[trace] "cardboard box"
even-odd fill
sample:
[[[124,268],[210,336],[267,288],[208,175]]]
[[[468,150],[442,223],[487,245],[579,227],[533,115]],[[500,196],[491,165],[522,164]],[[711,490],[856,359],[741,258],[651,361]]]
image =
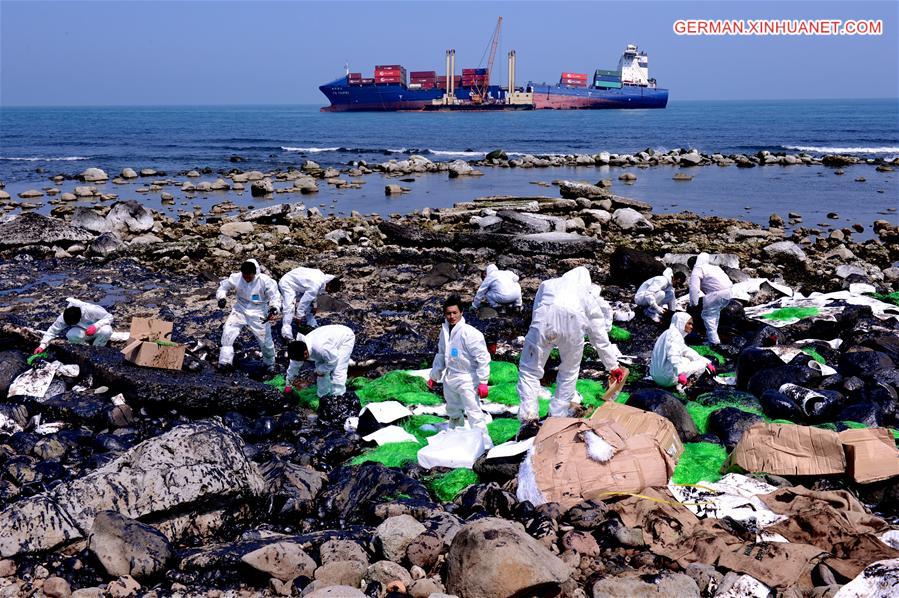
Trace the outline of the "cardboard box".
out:
[[[604,499],[615,493],[639,492],[648,487],[666,485],[674,469],[674,463],[651,436],[643,434],[631,436],[617,423],[607,420],[594,421],[575,418],[549,418],[543,425],[534,442],[532,466],[537,487],[547,501],[558,502],[564,511],[589,498]],[[605,464],[589,458],[583,434],[591,430],[616,449],[615,455]]]
[[[685,449],[672,422],[663,416],[634,407],[612,402],[608,402],[599,406],[591,417],[591,420],[612,420],[621,426],[629,435],[646,434],[656,440],[661,448],[677,463]]]
[[[744,434],[725,464],[727,466],[735,465],[749,472],[761,472],[779,475],[824,475],[845,473],[846,463],[842,444],[836,432],[812,427],[786,424],[758,423],[749,428]]]
[[[142,318],[136,317],[131,320],[130,335],[127,346],[121,351],[125,359],[139,366],[175,370],[181,370],[186,349],[183,345],[171,344],[172,323],[154,318]]]
[[[884,428],[872,429],[849,429],[839,433],[839,438],[843,445],[847,463],[847,471],[856,483],[868,483],[887,479],[899,475],[899,454],[890,431]]]

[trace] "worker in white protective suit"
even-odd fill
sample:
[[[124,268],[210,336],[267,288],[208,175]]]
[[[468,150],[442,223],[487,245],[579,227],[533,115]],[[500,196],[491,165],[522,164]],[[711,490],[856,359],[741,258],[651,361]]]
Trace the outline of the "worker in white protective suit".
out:
[[[463,427],[466,419],[471,429],[480,430],[487,446],[493,446],[487,430],[487,418],[479,400],[487,398],[491,359],[483,334],[464,320],[461,301],[457,295],[452,295],[444,303],[444,322],[441,328],[438,347],[429,376],[428,387],[432,390],[437,382],[442,382],[450,428]]]
[[[505,270],[499,270],[495,264],[491,264],[486,267],[484,279],[478,290],[472,303],[473,309],[478,309],[485,300],[492,307],[497,307],[505,305],[512,305],[520,308],[522,304],[522,293],[518,275],[511,271]]]
[[[599,287],[593,288],[588,270],[582,266],[565,273],[562,277],[542,282],[535,298],[531,325],[526,336],[519,366],[519,380],[517,388],[520,399],[519,419],[531,426],[538,416],[538,396],[546,362],[553,347],[559,348],[561,362],[559,367],[556,390],[550,405],[549,416],[566,416],[570,414],[570,404],[575,395],[575,388],[584,348],[584,336],[588,336],[602,363],[610,372],[610,380],[619,381],[625,374],[618,364],[618,349],[609,341],[606,317],[596,297]]]
[[[288,345],[288,353],[290,360],[286,375],[285,393],[289,394],[292,390],[303,361],[313,361],[317,380],[317,396],[320,398],[328,396],[341,396],[345,394],[348,368],[355,343],[355,335],[349,327],[341,325],[326,325],[315,329],[306,335],[297,334],[296,340]]]
[[[336,277],[324,273],[320,270],[312,268],[299,267],[290,271],[282,277],[278,283],[283,301],[283,313],[282,336],[287,340],[292,340],[294,336],[292,326],[294,318],[299,322],[305,317],[307,324],[314,329],[318,325],[315,315],[315,302],[319,294],[323,293]]]
[[[693,264],[689,289],[690,305],[697,306],[702,293],[702,307],[701,316],[706,329],[707,339],[710,344],[720,344],[720,338],[718,334],[718,325],[721,311],[731,300],[732,282],[723,270],[719,267],[709,263],[709,254],[704,252],[687,262]]]
[[[250,259],[242,264],[239,272],[234,273],[221,281],[216,296],[219,308],[224,309],[229,291],[235,291],[236,301],[224,325],[218,366],[227,368],[232,365],[234,356],[233,345],[243,327],[247,327],[260,344],[264,363],[270,371],[274,369],[275,357],[275,349],[271,331],[271,321],[278,316],[281,306],[281,298],[276,282],[269,276],[261,272],[261,268],[256,260]]]
[[[666,268],[662,275],[652,277],[641,284],[635,295],[635,301],[636,305],[643,307],[645,315],[656,322],[660,322],[666,308],[673,313],[676,308],[676,289],[683,287],[686,281],[686,275],[681,272],[675,272],[670,268]]]
[[[43,353],[48,345],[52,340],[65,334],[68,341],[74,344],[90,344],[94,346],[106,346],[113,333],[112,323],[113,319],[111,314],[101,306],[89,303],[72,298],[67,298],[67,306],[43,336],[39,346],[35,349],[34,354]]]
[[[686,344],[684,339],[693,329],[692,317],[685,312],[676,312],[673,316],[669,328],[660,335],[655,344],[650,358],[650,375],[657,384],[663,387],[686,386],[689,380],[707,370],[712,374],[716,373],[715,366],[707,359]]]

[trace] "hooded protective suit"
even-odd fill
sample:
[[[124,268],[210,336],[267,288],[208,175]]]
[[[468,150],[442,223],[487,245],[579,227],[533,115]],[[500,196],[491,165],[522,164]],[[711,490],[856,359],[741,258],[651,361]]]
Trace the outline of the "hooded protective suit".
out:
[[[699,254],[691,274],[689,295],[691,305],[697,305],[699,301],[700,291],[703,295],[703,305],[701,315],[704,324],[706,328],[708,341],[713,344],[719,344],[718,325],[721,310],[728,304],[731,298],[732,283],[724,271],[720,267],[709,264],[709,254],[704,252]]]
[[[472,307],[476,309],[486,300],[490,306],[495,307],[502,305],[514,305],[518,307],[522,307],[522,294],[518,275],[513,272],[505,270],[499,270],[495,264],[487,265],[485,278],[480,286],[472,303]]]
[[[676,312],[668,329],[661,334],[654,345],[650,362],[650,375],[657,384],[664,387],[672,387],[677,385],[679,374],[685,374],[688,378],[703,371],[710,362],[685,344],[684,338],[686,334],[685,327],[691,316],[685,312]]]
[[[482,409],[477,390],[478,384],[487,384],[489,380],[491,359],[482,333],[462,319],[451,328],[445,320],[441,328],[438,344],[438,351],[434,358],[430,375],[430,379],[438,382],[442,380],[450,426],[457,427],[464,425],[464,418],[468,421],[470,427],[481,431],[487,443],[492,446],[486,426],[486,417]]]
[[[327,284],[333,280],[336,276],[324,274],[321,270],[310,268],[298,267],[285,274],[278,283],[283,299],[283,313],[282,336],[289,340],[293,338],[292,323],[294,318],[301,319],[305,316],[307,324],[313,328],[318,325],[312,309],[317,296],[324,291]]]
[[[342,325],[325,325],[312,331],[307,335],[297,334],[296,340],[305,342],[309,353],[309,358],[314,364],[317,381],[317,397],[345,395],[346,389],[347,373],[355,340],[355,335],[351,329]],[[291,360],[288,367],[286,377],[288,385],[296,378],[302,365],[300,361]]]
[[[52,340],[61,336],[65,333],[67,339],[74,344],[91,344],[95,346],[105,346],[108,342],[113,333],[112,323],[114,318],[107,310],[100,306],[71,298],[67,298],[67,306],[79,307],[81,311],[81,320],[76,324],[71,326],[65,322],[63,314],[60,314],[48,330],[44,333],[40,345],[45,348]],[[91,336],[86,336],[86,330],[91,325],[95,326],[96,332]]]
[[[270,307],[280,312],[281,298],[277,285],[271,277],[262,273],[261,267],[255,259],[246,260],[256,265],[257,272],[252,282],[245,281],[241,272],[237,272],[222,280],[216,294],[216,299],[225,299],[229,291],[234,290],[236,295],[236,301],[225,323],[222,336],[219,360],[219,365],[229,365],[233,362],[234,352],[233,345],[242,328],[246,326],[259,342],[265,365],[274,366],[275,350],[271,332],[271,324],[267,320]]]
[[[570,403],[573,398],[584,347],[584,336],[588,336],[605,367],[610,370],[617,368],[618,349],[609,341],[606,318],[592,288],[589,272],[583,267],[577,267],[561,277],[544,281],[537,290],[531,324],[526,336],[519,367],[520,371],[517,389],[520,399],[519,417],[522,421],[535,420],[538,416],[537,396],[540,390],[540,381],[543,377],[545,364],[553,347],[558,347],[561,361],[558,373],[556,390],[550,406],[550,416],[568,416]]]
[[[672,313],[676,309],[676,298],[672,280],[673,272],[671,268],[666,268],[662,275],[653,277],[642,283],[635,295],[635,304],[643,307],[646,315],[655,321],[660,321],[663,312],[662,305],[666,306]]]

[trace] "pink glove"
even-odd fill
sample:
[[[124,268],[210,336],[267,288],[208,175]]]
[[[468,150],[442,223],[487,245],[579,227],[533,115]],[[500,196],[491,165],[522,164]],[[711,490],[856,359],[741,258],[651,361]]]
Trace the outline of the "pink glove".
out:
[[[624,372],[621,367],[617,367],[610,371],[609,377],[611,382],[616,383],[620,382],[624,377]]]
[[[293,389],[290,385],[286,385],[283,391],[285,395],[289,395],[292,393]]]
[[[430,379],[429,378],[427,385],[429,390],[433,390],[435,385],[436,384],[434,380]]]
[[[97,329],[95,325],[94,326],[93,324],[88,326],[85,332],[87,336],[93,336],[96,332]]]
[[[677,379],[679,384],[683,386],[684,384],[685,386],[688,380],[687,375],[684,373],[680,373],[682,374],[679,374]]]
[[[478,385],[478,394],[481,399],[483,399],[487,398],[489,390],[487,384],[482,383]]]
[[[37,355],[45,352],[46,348],[42,346],[38,346],[33,352],[33,355]]]
[[[707,370],[710,374],[715,375],[716,373],[716,368],[713,364],[709,363],[706,367]]]

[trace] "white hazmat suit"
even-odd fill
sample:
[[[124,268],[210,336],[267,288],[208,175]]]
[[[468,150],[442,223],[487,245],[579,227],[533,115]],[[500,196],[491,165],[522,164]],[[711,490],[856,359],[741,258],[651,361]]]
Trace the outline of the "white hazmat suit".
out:
[[[669,311],[674,312],[676,307],[676,297],[672,282],[673,270],[667,267],[661,275],[653,277],[641,284],[635,295],[635,303],[639,306],[644,307],[645,314],[651,319],[657,322],[661,321],[664,305]]]
[[[691,316],[685,312],[676,312],[673,316],[669,328],[660,335],[655,344],[651,355],[650,366],[650,375],[657,384],[664,387],[672,387],[678,385],[678,376],[683,373],[689,378],[705,370],[710,361],[685,344],[684,338],[686,334],[685,327]]]
[[[561,361],[557,377],[557,385],[550,407],[550,416],[565,416],[569,414],[584,348],[584,336],[588,336],[605,367],[610,371],[618,367],[618,350],[609,340],[606,320],[602,308],[595,297],[598,287],[594,290],[588,270],[581,266],[566,273],[561,277],[545,281],[540,285],[535,299],[531,325],[526,336],[519,367],[520,371],[517,389],[520,399],[519,418],[523,421],[535,420],[538,416],[538,396],[546,362],[552,349],[558,347]]]
[[[347,373],[355,341],[355,335],[349,327],[341,325],[326,325],[311,331],[308,335],[297,334],[296,340],[305,342],[309,354],[309,358],[314,364],[317,381],[317,397],[345,395],[346,389]],[[288,367],[286,377],[288,385],[296,378],[302,365],[300,361],[291,360]]]
[[[67,307],[78,307],[81,311],[81,318],[79,322],[71,326],[65,322],[63,314],[60,314],[48,330],[44,333],[40,345],[45,348],[52,340],[65,334],[68,341],[74,344],[91,344],[95,346],[106,346],[113,333],[112,323],[113,319],[111,314],[101,306],[89,303],[72,298],[67,298]],[[97,330],[92,336],[87,336],[86,331],[92,324]]]
[[[482,409],[477,389],[480,384],[487,384],[489,380],[491,360],[483,334],[460,317],[459,322],[451,328],[446,321],[442,325],[437,350],[429,376],[436,382],[443,382],[443,389],[450,426],[455,427],[463,426],[466,418],[472,429],[480,430],[487,444],[492,446],[486,425],[486,416]]]
[[[283,299],[283,313],[282,336],[289,340],[293,338],[292,325],[293,319],[305,319],[309,326],[315,328],[317,323],[313,310],[315,300],[325,289],[326,285],[333,280],[336,276],[324,274],[321,270],[310,268],[298,267],[285,274],[278,283]]]
[[[522,306],[522,294],[518,275],[508,270],[499,270],[496,265],[491,264],[486,267],[485,277],[472,302],[472,308],[478,309],[485,300],[492,307],[507,305]]]
[[[252,282],[246,282],[241,272],[237,272],[222,280],[216,294],[217,300],[225,299],[229,291],[234,290],[237,299],[226,321],[223,330],[219,360],[219,365],[229,365],[233,362],[234,352],[233,344],[242,329],[245,325],[259,342],[264,362],[268,366],[274,366],[275,350],[268,314],[270,307],[280,312],[281,300],[277,285],[271,277],[262,273],[261,268],[256,260],[247,260],[256,265],[257,271]]]
[[[718,325],[721,311],[730,301],[732,294],[732,283],[724,271],[720,267],[709,264],[709,254],[704,252],[698,255],[691,274],[689,295],[691,305],[697,306],[701,292],[703,296],[703,305],[701,315],[707,334],[707,340],[713,344],[719,344]]]

